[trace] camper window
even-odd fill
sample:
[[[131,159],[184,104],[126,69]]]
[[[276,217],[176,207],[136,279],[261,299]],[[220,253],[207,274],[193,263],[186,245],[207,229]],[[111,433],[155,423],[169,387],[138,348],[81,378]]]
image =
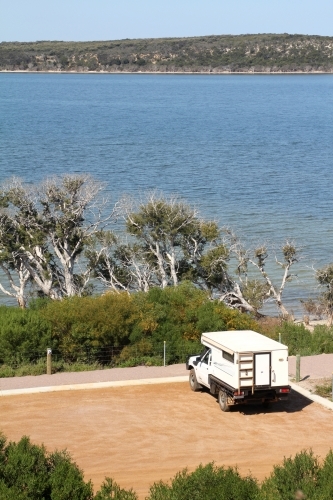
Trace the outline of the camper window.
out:
[[[222,357],[232,363],[234,363],[234,354],[231,354],[223,350],[222,351]]]

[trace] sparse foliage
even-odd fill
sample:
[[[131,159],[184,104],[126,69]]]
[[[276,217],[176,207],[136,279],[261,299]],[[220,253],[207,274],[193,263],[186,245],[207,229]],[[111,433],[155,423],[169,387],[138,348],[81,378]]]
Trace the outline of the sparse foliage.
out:
[[[88,175],[66,175],[62,177],[49,179],[34,188],[18,179],[13,179],[2,187],[0,194],[0,200],[2,207],[2,215],[0,219],[0,234],[5,235],[1,242],[1,266],[5,272],[12,287],[16,292],[18,301],[25,305],[26,296],[24,290],[28,280],[33,281],[40,292],[53,299],[84,294],[89,280],[91,269],[79,263],[88,242],[96,233],[101,232],[114,216],[114,211],[103,216],[104,203],[98,197],[103,185]],[[20,280],[20,287],[16,291],[12,275],[15,271]]]
[[[316,278],[319,284],[324,290],[318,297],[323,312],[328,318],[328,324],[332,326],[333,320],[333,264],[330,264],[316,271]]]

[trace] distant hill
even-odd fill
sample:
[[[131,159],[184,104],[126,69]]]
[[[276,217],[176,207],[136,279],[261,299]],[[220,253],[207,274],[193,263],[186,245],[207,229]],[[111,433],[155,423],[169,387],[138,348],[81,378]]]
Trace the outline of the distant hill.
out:
[[[0,70],[53,71],[72,71],[85,72],[94,71],[117,72],[205,72],[209,73],[234,72],[333,72],[333,37],[279,34],[262,34],[258,35],[228,35],[185,38],[129,39],[114,41],[83,42],[39,41],[34,43],[4,42],[0,43]]]

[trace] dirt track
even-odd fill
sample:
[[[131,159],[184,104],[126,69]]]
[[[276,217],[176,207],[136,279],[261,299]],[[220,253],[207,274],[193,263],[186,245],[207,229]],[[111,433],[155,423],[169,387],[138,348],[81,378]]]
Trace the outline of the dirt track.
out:
[[[304,448],[311,449],[323,458],[333,445],[332,433],[333,425],[331,412],[295,393],[288,404],[278,403],[264,411],[261,406],[250,406],[228,413],[221,412],[215,398],[206,392],[192,393],[186,383],[157,385],[24,395],[0,398],[1,429],[10,440],[18,440],[25,434],[30,436],[33,442],[45,444],[50,450],[66,448],[97,489],[105,476],[112,476],[122,487],[133,487],[143,499],[151,484],[160,479],[167,480],[182,468],[187,467],[192,470],[200,463],[214,461],[219,465],[237,465],[242,475],[250,472],[260,480],[270,473],[273,465],[282,461],[283,457],[292,455]]]

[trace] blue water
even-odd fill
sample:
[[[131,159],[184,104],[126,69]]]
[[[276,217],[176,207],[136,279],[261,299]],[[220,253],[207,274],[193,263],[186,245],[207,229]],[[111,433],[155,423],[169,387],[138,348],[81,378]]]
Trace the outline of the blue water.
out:
[[[49,175],[70,172],[90,172],[96,177],[107,182],[107,192],[115,202],[124,192],[138,196],[148,189],[157,188],[166,193],[177,193],[198,207],[204,217],[212,218],[235,229],[249,245],[265,241],[279,245],[286,237],[295,240],[303,249],[304,259],[296,269],[300,281],[288,285],[285,293],[288,305],[296,312],[300,309],[298,298],[314,292],[315,282],[311,268],[333,261],[332,195],[333,173],[333,75],[97,75],[53,74],[1,74],[0,79],[0,166],[2,179],[15,175],[35,183]],[[272,266],[273,277],[278,281],[278,275]]]

